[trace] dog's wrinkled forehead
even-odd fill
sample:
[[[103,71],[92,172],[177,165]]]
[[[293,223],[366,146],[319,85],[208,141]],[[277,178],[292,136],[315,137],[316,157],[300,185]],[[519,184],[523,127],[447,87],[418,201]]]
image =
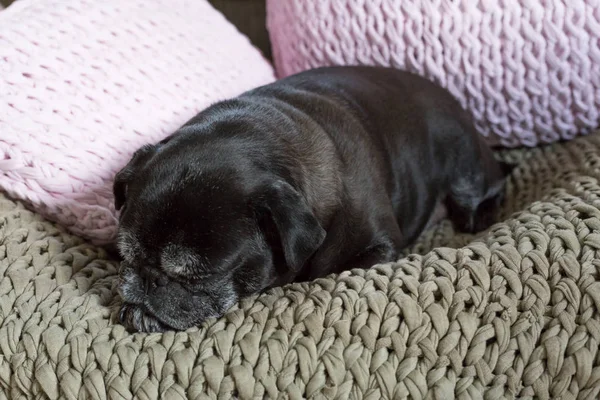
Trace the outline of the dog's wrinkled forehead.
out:
[[[216,260],[233,257],[241,243],[251,236],[251,223],[250,212],[240,193],[235,191],[227,182],[189,180],[186,184],[168,182],[157,185],[145,182],[146,186],[131,190],[126,207],[123,211],[120,220],[117,242],[120,253],[129,262],[143,264],[160,265],[176,274],[197,274],[210,269]]]

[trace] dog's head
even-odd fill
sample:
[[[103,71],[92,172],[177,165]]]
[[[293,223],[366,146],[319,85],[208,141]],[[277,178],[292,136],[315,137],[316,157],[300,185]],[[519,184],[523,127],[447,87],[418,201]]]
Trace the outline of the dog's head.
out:
[[[123,260],[120,275],[120,292],[124,302],[120,315],[121,321],[128,329],[142,331],[182,330],[199,324],[207,318],[220,316],[241,298],[287,281],[296,274],[321,244],[326,234],[302,195],[291,184],[260,168],[255,168],[251,160],[244,159],[230,146],[212,146],[208,143],[199,144],[192,140],[169,140],[154,146],[146,146],[136,152],[127,166],[118,173],[114,181],[115,206],[120,212],[117,244]]]

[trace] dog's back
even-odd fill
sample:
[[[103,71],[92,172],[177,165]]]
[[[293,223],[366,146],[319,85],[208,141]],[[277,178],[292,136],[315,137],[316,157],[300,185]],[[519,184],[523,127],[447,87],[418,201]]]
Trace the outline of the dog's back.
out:
[[[378,214],[376,208],[385,208],[390,202],[406,243],[415,239],[425,227],[438,202],[447,196],[457,177],[483,173],[483,168],[477,168],[492,156],[472,125],[470,117],[447,91],[422,77],[395,69],[379,67],[330,67],[306,71],[249,92],[242,97],[257,97],[285,113],[291,110],[304,113],[298,120],[302,124],[318,126],[318,129],[303,129],[290,133],[298,143],[318,143],[318,148],[335,149],[335,157],[323,157],[330,165],[318,164],[318,170],[328,170],[329,175],[338,174],[342,185],[341,194],[344,207],[356,210],[356,230],[366,223],[357,216],[366,211],[367,215]]]

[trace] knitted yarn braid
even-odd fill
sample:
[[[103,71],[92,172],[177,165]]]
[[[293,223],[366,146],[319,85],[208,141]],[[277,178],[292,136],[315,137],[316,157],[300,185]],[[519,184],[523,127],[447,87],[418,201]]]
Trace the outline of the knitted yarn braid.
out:
[[[501,1],[439,0],[267,0],[269,29],[277,72],[281,77],[317,66],[363,64],[392,66],[425,76],[447,88],[473,113],[479,130],[491,144],[512,147],[522,145],[530,146],[572,138],[579,133],[586,133],[600,125],[600,0],[507,0]]]
[[[413,254],[400,261],[282,288],[245,300],[221,318],[185,332],[158,334],[130,334],[113,322],[119,306],[116,285],[118,266],[100,249],[82,241],[4,197],[0,198],[0,399],[159,399],[264,399],[516,399],[598,399],[600,391],[600,135],[594,134],[562,145],[503,153],[502,158],[520,163],[509,182],[504,220],[479,236],[456,234],[445,221],[422,238],[409,252]]]

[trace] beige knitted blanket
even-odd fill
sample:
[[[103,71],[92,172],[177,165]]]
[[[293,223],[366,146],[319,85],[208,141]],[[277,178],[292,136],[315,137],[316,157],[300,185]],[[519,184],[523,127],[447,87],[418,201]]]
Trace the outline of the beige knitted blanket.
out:
[[[4,197],[0,203],[0,399],[129,399],[279,398],[284,399],[481,399],[598,399],[600,391],[600,135],[595,135],[541,149],[507,152],[501,157],[521,162],[510,183],[504,221],[478,237],[456,235],[446,221],[429,233],[411,250],[417,253],[395,263],[283,288],[243,302],[224,317],[187,332],[159,334],[129,334],[113,321],[119,304],[115,289],[117,266],[102,250],[70,235]]]

